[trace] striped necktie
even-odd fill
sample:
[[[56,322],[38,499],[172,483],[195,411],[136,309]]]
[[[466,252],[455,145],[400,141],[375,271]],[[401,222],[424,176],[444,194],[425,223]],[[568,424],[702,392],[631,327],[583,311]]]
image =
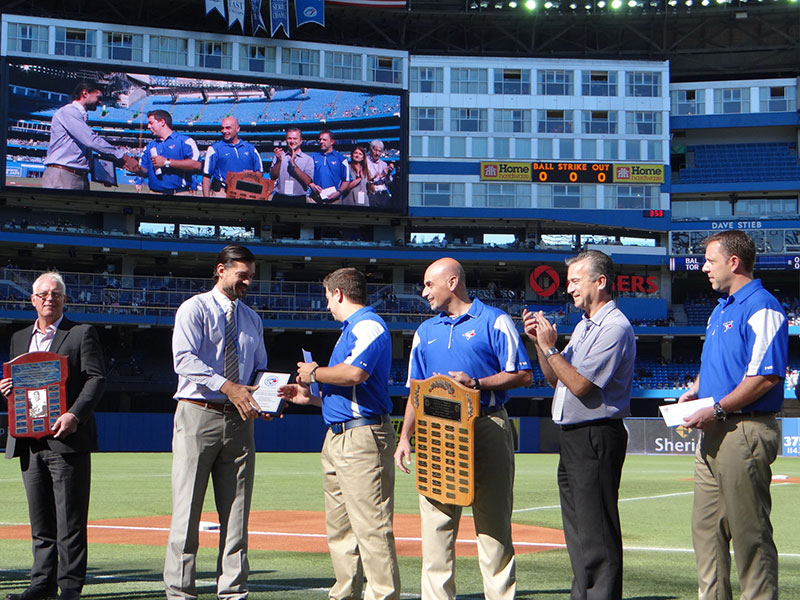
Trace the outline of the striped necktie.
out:
[[[226,312],[225,337],[225,356],[224,377],[229,380],[239,384],[239,365],[236,342],[236,329],[234,317],[236,303],[231,301]]]

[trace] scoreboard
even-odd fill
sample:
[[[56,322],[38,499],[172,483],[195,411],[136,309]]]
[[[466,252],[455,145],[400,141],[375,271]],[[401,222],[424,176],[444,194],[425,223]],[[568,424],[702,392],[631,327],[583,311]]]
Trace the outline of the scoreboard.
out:
[[[553,183],[583,183],[594,184],[611,182],[613,175],[613,163],[579,163],[557,162],[532,162],[534,181]]]
[[[800,255],[757,255],[754,270],[800,270]],[[701,271],[705,260],[702,256],[678,256],[670,258],[670,271]]]

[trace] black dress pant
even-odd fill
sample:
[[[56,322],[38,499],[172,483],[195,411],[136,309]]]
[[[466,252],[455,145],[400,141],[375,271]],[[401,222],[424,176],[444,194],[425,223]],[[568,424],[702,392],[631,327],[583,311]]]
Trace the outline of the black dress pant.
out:
[[[571,600],[617,600],[622,598],[622,544],[618,506],[618,493],[628,436],[621,419],[605,419],[598,422],[562,428],[558,477],[564,532],[573,572]]]
[[[27,497],[33,544],[33,565],[31,569],[31,588],[54,593],[57,585],[61,590],[64,599],[79,598],[85,579],[87,564],[87,527],[91,472],[91,453],[57,453],[45,448],[35,452],[31,449],[20,457],[22,475]]]

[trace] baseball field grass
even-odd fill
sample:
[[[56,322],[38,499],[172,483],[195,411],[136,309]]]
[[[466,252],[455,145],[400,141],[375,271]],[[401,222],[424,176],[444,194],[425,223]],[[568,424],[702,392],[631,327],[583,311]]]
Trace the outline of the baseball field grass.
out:
[[[165,538],[171,509],[170,488],[171,454],[94,454],[93,459],[89,569],[84,599],[121,598],[152,600],[164,597],[161,579]],[[321,527],[323,503],[318,455],[305,453],[260,453],[257,459],[250,541],[251,600],[325,599],[333,577]],[[625,599],[667,600],[696,598],[695,573],[690,531],[692,456],[630,456],[626,459],[620,494],[620,509],[625,549]],[[520,530],[517,562],[518,598],[540,600],[568,598],[571,574],[566,550],[558,543],[537,541],[535,528],[561,529],[556,482],[556,455],[522,454],[516,456],[515,510],[513,520]],[[17,460],[0,462],[0,596],[26,587],[31,558],[30,540],[24,532],[29,516]],[[780,558],[781,599],[800,598],[800,519],[796,517],[800,493],[800,459],[780,457],[773,467],[773,521]],[[460,599],[484,598],[474,546],[467,541],[458,545],[457,584]],[[413,550],[419,532],[413,528],[402,536],[405,547],[413,548],[400,557],[403,598],[418,599],[420,560]],[[201,547],[198,557],[198,578],[201,597],[213,599],[216,551],[213,531],[203,534],[213,542]],[[407,525],[417,513],[417,499],[412,477],[398,473],[396,487],[397,528],[401,518]],[[213,491],[208,490],[205,509],[214,521]],[[462,528],[468,538],[468,518]]]

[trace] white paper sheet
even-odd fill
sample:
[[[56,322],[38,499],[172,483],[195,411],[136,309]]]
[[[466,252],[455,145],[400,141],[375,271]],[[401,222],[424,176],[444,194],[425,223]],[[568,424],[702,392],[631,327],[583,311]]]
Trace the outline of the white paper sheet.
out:
[[[712,397],[708,397],[700,399],[688,401],[681,403],[662,405],[659,407],[665,423],[669,427],[674,427],[685,424],[684,419],[689,417],[699,410],[714,405],[714,401]]]

